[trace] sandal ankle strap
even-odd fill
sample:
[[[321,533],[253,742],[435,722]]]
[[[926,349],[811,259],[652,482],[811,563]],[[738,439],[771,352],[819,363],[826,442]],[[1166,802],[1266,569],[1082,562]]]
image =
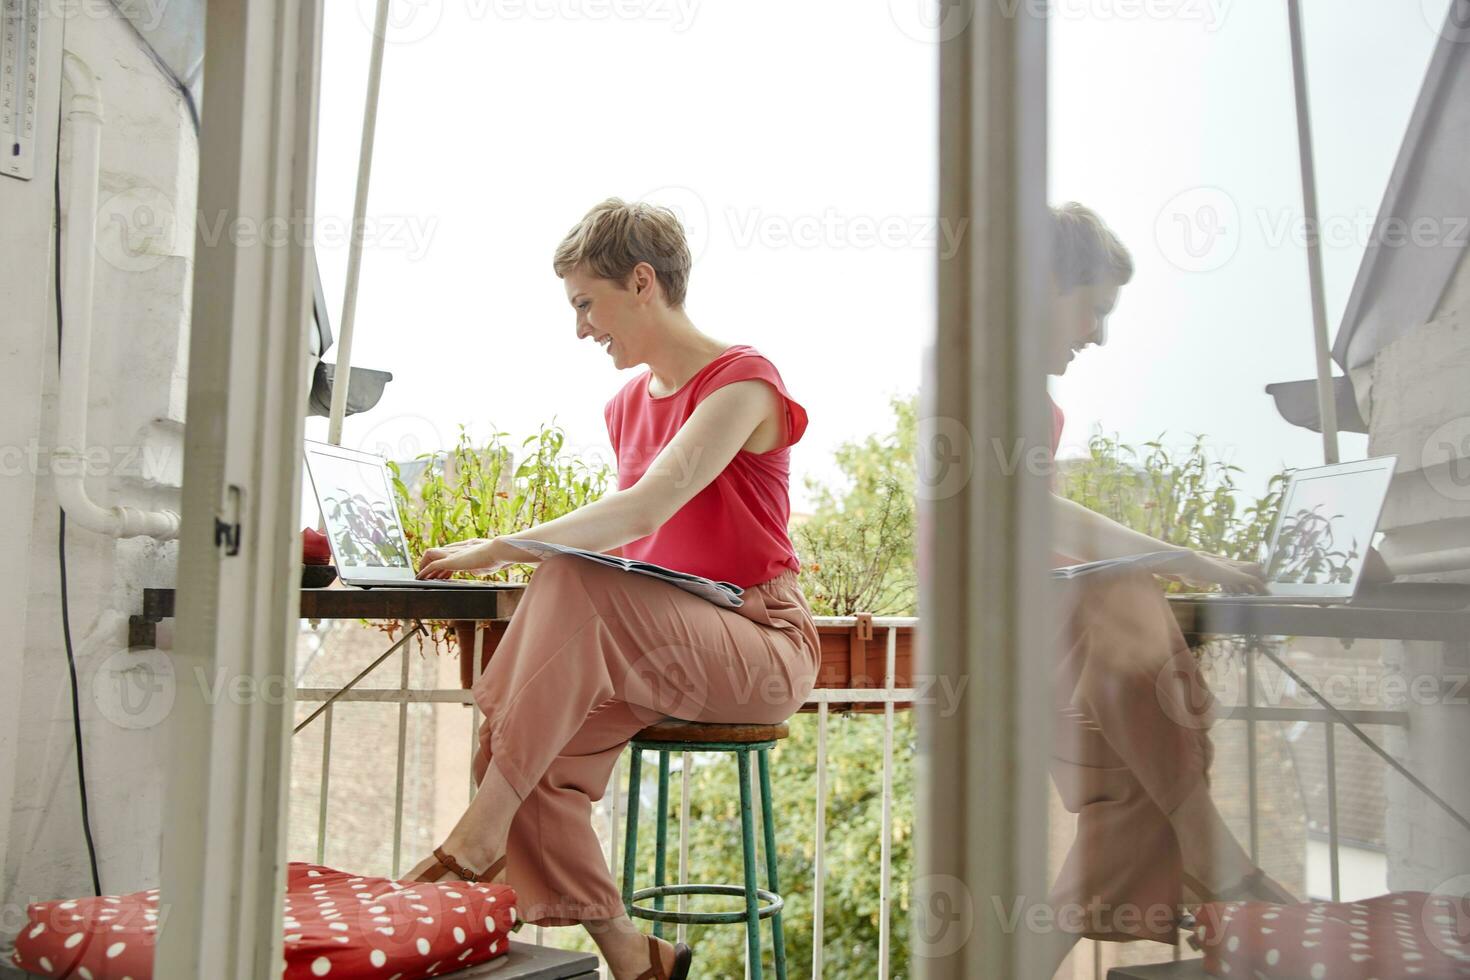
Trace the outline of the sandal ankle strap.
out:
[[[491,881],[502,869],[506,860],[505,855],[498,859],[485,871],[478,874],[465,867],[440,847],[436,847],[433,852],[435,859],[442,865],[463,880],[471,882]]]

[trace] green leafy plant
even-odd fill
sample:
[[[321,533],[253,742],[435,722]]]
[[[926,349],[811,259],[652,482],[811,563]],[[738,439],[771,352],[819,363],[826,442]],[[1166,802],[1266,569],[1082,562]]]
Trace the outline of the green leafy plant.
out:
[[[496,431],[482,444],[477,444],[462,425],[455,445],[448,450],[421,455],[410,465],[389,462],[405,535],[415,568],[426,549],[466,539],[489,538],[526,529],[585,506],[603,496],[616,477],[608,465],[565,453],[566,433],[554,420],[521,442],[522,460],[516,465],[512,449],[504,442],[508,433]],[[527,566],[513,565],[486,576],[462,576],[496,581],[523,582],[531,575]],[[454,633],[445,622],[426,623],[436,648]]]
[[[917,529],[916,484],[916,439],[917,397],[890,399],[895,421],[889,432],[839,446],[834,458],[844,478],[839,486],[827,486],[809,477],[805,483],[816,507],[811,517],[793,528],[793,543],[802,562],[799,580],[815,614],[845,616],[867,611],[876,615],[914,616],[917,598],[915,541]]]
[[[1240,560],[1258,561],[1280,505],[1286,474],[1271,476],[1265,494],[1242,507],[1236,479],[1241,467],[1223,462],[1208,452],[1203,436],[1195,436],[1182,454],[1171,453],[1165,446],[1163,434],[1137,448],[1096,432],[1090,439],[1087,458],[1060,462],[1055,492],[1131,528],[1167,542]]]

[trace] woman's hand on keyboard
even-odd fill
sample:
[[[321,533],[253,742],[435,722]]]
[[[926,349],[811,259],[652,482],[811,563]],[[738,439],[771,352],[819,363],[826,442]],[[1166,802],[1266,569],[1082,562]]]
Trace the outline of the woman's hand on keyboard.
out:
[[[456,572],[491,573],[512,563],[508,561],[496,559],[491,552],[493,541],[484,539],[472,539],[466,541],[456,542],[426,550],[421,558],[417,575],[418,579],[448,579]]]
[[[1266,592],[1262,569],[1260,563],[1240,561],[1204,552],[1181,552],[1178,560],[1172,560],[1158,570],[1161,575],[1184,583],[1192,588],[1202,588],[1219,584],[1224,592],[1260,594]]]

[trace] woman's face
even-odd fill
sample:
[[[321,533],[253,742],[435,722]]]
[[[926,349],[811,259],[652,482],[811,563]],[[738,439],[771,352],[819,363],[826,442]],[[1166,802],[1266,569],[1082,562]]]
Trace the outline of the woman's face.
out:
[[[1079,285],[1062,294],[1054,295],[1052,304],[1050,348],[1046,373],[1053,375],[1064,374],[1077,352],[1092,344],[1101,346],[1107,340],[1106,321],[1117,302],[1120,287],[1115,282],[1105,281],[1100,283]]]
[[[628,288],[578,269],[566,274],[563,287],[576,315],[576,335],[579,340],[589,338],[600,345],[612,359],[614,367],[622,369],[645,362],[641,355],[642,323],[652,285],[640,282],[637,268]]]

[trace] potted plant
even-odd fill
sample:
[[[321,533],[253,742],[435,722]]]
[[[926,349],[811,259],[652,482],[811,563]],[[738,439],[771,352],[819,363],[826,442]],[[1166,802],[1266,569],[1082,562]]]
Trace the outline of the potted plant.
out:
[[[915,602],[916,580],[914,561],[915,511],[912,490],[895,475],[884,474],[849,493],[841,508],[827,506],[795,528],[794,542],[803,560],[801,583],[816,616],[856,617],[854,625],[818,624],[822,659],[816,683],[818,688],[858,689],[884,687],[887,651],[886,628],[873,628],[873,616],[912,616]],[[899,626],[895,629],[895,687],[905,688],[913,685],[914,626]],[[833,703],[834,710],[882,711],[881,704]],[[898,708],[909,708],[912,704],[900,701]],[[815,711],[811,704],[802,711]]]

